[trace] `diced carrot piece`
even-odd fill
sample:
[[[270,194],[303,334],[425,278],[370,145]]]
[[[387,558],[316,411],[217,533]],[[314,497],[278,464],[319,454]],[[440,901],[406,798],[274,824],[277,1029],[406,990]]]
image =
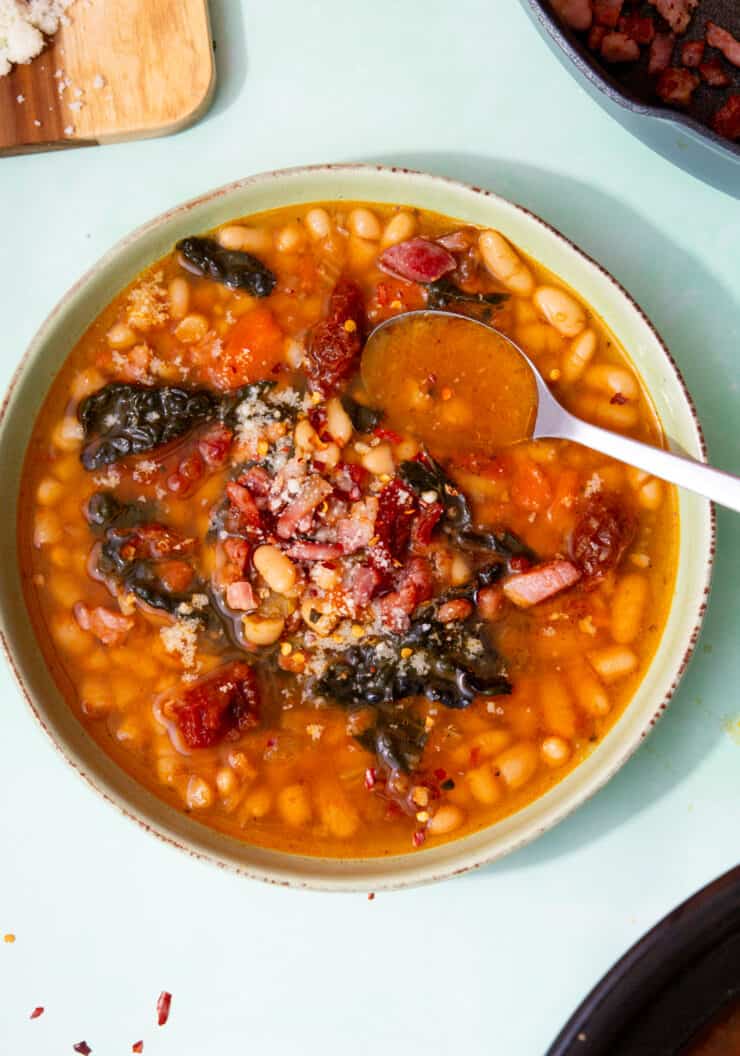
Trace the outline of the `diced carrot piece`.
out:
[[[212,379],[220,389],[232,390],[248,383],[270,377],[274,374],[274,369],[283,361],[284,334],[269,308],[259,306],[240,317],[228,335],[221,355],[212,369]]]

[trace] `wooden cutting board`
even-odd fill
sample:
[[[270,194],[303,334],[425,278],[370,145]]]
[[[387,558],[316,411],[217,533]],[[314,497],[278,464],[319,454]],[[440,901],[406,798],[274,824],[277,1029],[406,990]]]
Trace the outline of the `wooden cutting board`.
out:
[[[28,65],[16,65],[6,77],[0,78],[0,154],[78,146],[163,135],[184,128],[204,113],[210,103],[216,79],[207,0],[79,0],[68,9],[69,25],[62,27],[44,51]]]

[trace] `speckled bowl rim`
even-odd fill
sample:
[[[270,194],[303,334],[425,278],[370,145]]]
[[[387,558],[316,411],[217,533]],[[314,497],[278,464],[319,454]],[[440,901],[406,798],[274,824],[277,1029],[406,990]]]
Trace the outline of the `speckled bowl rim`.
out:
[[[137,248],[174,228],[183,217],[264,191],[273,204],[229,205],[218,220],[192,225],[199,231],[250,211],[317,200],[375,200],[417,205],[481,224],[492,223],[485,210],[500,211],[496,226],[531,253],[530,241],[540,241],[549,254],[559,255],[559,265],[543,260],[558,275],[576,268],[608,298],[616,294],[614,310],[639,331],[646,344],[647,365],[663,371],[673,402],[670,412],[681,419],[683,449],[705,461],[706,446],[693,402],[679,371],[663,340],[632,297],[605,269],[534,213],[491,192],[459,181],[402,168],[360,164],[302,166],[254,175],[218,188],[163,213],[120,241],[73,285],[40,327],[14,374],[0,410],[0,465],[16,467],[12,522],[0,530],[0,541],[8,559],[0,571],[0,642],[20,688],[35,718],[64,758],[97,793],[152,834],[191,855],[244,876],[286,886],[335,891],[394,890],[447,878],[490,863],[525,845],[562,820],[597,791],[621,768],[664,712],[693,653],[706,607],[715,551],[715,515],[708,501],[682,493],[680,499],[682,549],[684,524],[692,523],[698,568],[689,571],[689,603],[680,640],[670,643],[666,633],[631,703],[596,749],[555,787],[518,812],[485,829],[449,843],[404,855],[354,859],[319,858],[269,850],[227,837],[168,805],[127,775],[99,748],[61,699],[45,666],[31,661],[38,651],[23,600],[18,600],[20,580],[16,560],[16,516],[18,464],[6,451],[13,445],[12,423],[20,414],[26,436],[52,381],[37,387],[32,416],[18,407],[55,338],[65,351],[56,355],[55,372],[80,334],[104,306],[93,296],[99,277],[123,270],[116,288],[123,288],[144,265],[160,257],[179,235],[169,236],[140,262]],[[58,337],[65,323],[78,309],[87,321],[69,338]],[[652,699],[641,701],[657,679],[658,687]],[[666,670],[652,678],[659,659]],[[621,326],[606,318],[619,338]],[[30,683],[44,680],[44,693]],[[668,619],[673,626],[675,603]],[[639,718],[633,715],[640,699]]]

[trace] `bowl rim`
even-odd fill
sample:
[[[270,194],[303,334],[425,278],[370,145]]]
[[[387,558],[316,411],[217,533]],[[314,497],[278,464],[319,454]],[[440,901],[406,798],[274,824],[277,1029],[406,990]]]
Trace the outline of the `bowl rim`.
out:
[[[542,821],[510,836],[504,846],[463,852],[464,842],[491,832],[551,794],[552,789],[502,821],[435,848],[384,857],[360,858],[324,858],[270,850],[276,861],[265,866],[239,860],[238,847],[262,851],[260,846],[228,837],[196,821],[197,831],[217,836],[238,849],[233,852],[209,847],[205,836],[181,834],[165,820],[154,816],[157,809],[166,810],[170,805],[147,789],[153,808],[147,811],[130,803],[124,794],[92,767],[46,716],[44,705],[35,698],[14,655],[4,593],[0,591],[0,645],[19,688],[37,722],[65,760],[97,794],[158,839],[195,858],[246,877],[281,886],[316,890],[353,892],[399,890],[447,879],[489,864],[521,848],[562,821],[596,793],[622,768],[664,713],[693,655],[706,609],[716,550],[716,514],[712,502],[700,500],[708,551],[703,556],[703,576],[697,578],[695,615],[680,658],[669,660],[670,684],[636,733],[616,751],[610,765],[602,765],[584,789],[576,789],[566,803],[553,806]],[[455,179],[399,166],[356,162],[305,165],[261,172],[220,186],[181,203],[153,217],[122,238],[86,270],[53,307],[32,338],[12,376],[0,407],[0,451],[3,445],[4,425],[20,382],[33,364],[69,303],[94,279],[146,236],[195,208],[255,186],[319,175],[350,178],[375,173],[409,183],[408,202],[413,203],[414,187],[420,183],[465,195],[478,195],[525,217],[608,281],[650,334],[668,366],[688,412],[701,460],[706,461],[707,447],[693,400],[680,371],[659,332],[633,297],[610,272],[551,224],[525,207],[490,190]],[[450,848],[458,848],[443,865],[436,867],[424,857]],[[320,863],[337,866],[336,876],[313,875],[310,865]],[[380,869],[384,863],[414,863],[417,867],[397,874]],[[624,721],[631,701],[609,732],[615,732]],[[356,869],[344,875],[339,870],[343,864]],[[94,741],[94,751],[106,755]],[[52,381],[43,388],[45,398]],[[585,759],[572,773],[585,766]]]
[[[524,0],[539,23],[581,74],[613,102],[631,112],[650,117],[678,127],[690,133],[720,155],[736,162],[740,161],[740,146],[717,134],[713,129],[686,113],[656,104],[646,103],[624,90],[620,83],[605,70],[598,66],[578,40],[557,21],[553,13],[545,7],[545,0]]]

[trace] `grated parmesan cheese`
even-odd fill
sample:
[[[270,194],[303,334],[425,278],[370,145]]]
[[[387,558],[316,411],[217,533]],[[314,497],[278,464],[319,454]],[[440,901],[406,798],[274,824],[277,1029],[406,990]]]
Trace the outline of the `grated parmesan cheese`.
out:
[[[51,36],[57,32],[59,25],[67,23],[65,12],[74,0],[9,0],[0,0],[0,77],[7,75],[14,64],[27,64],[42,51],[46,43],[45,36]]]
[[[156,272],[135,286],[131,291],[128,298],[128,322],[136,329],[143,331],[149,330],[166,322],[168,315],[168,303],[162,270]]]
[[[161,628],[160,634],[165,650],[172,655],[178,655],[184,667],[191,670],[197,667],[196,655],[199,624],[197,620],[184,619],[172,625]]]
[[[584,496],[588,498],[601,491],[603,487],[603,481],[599,474],[595,472],[588,480],[584,488]]]

